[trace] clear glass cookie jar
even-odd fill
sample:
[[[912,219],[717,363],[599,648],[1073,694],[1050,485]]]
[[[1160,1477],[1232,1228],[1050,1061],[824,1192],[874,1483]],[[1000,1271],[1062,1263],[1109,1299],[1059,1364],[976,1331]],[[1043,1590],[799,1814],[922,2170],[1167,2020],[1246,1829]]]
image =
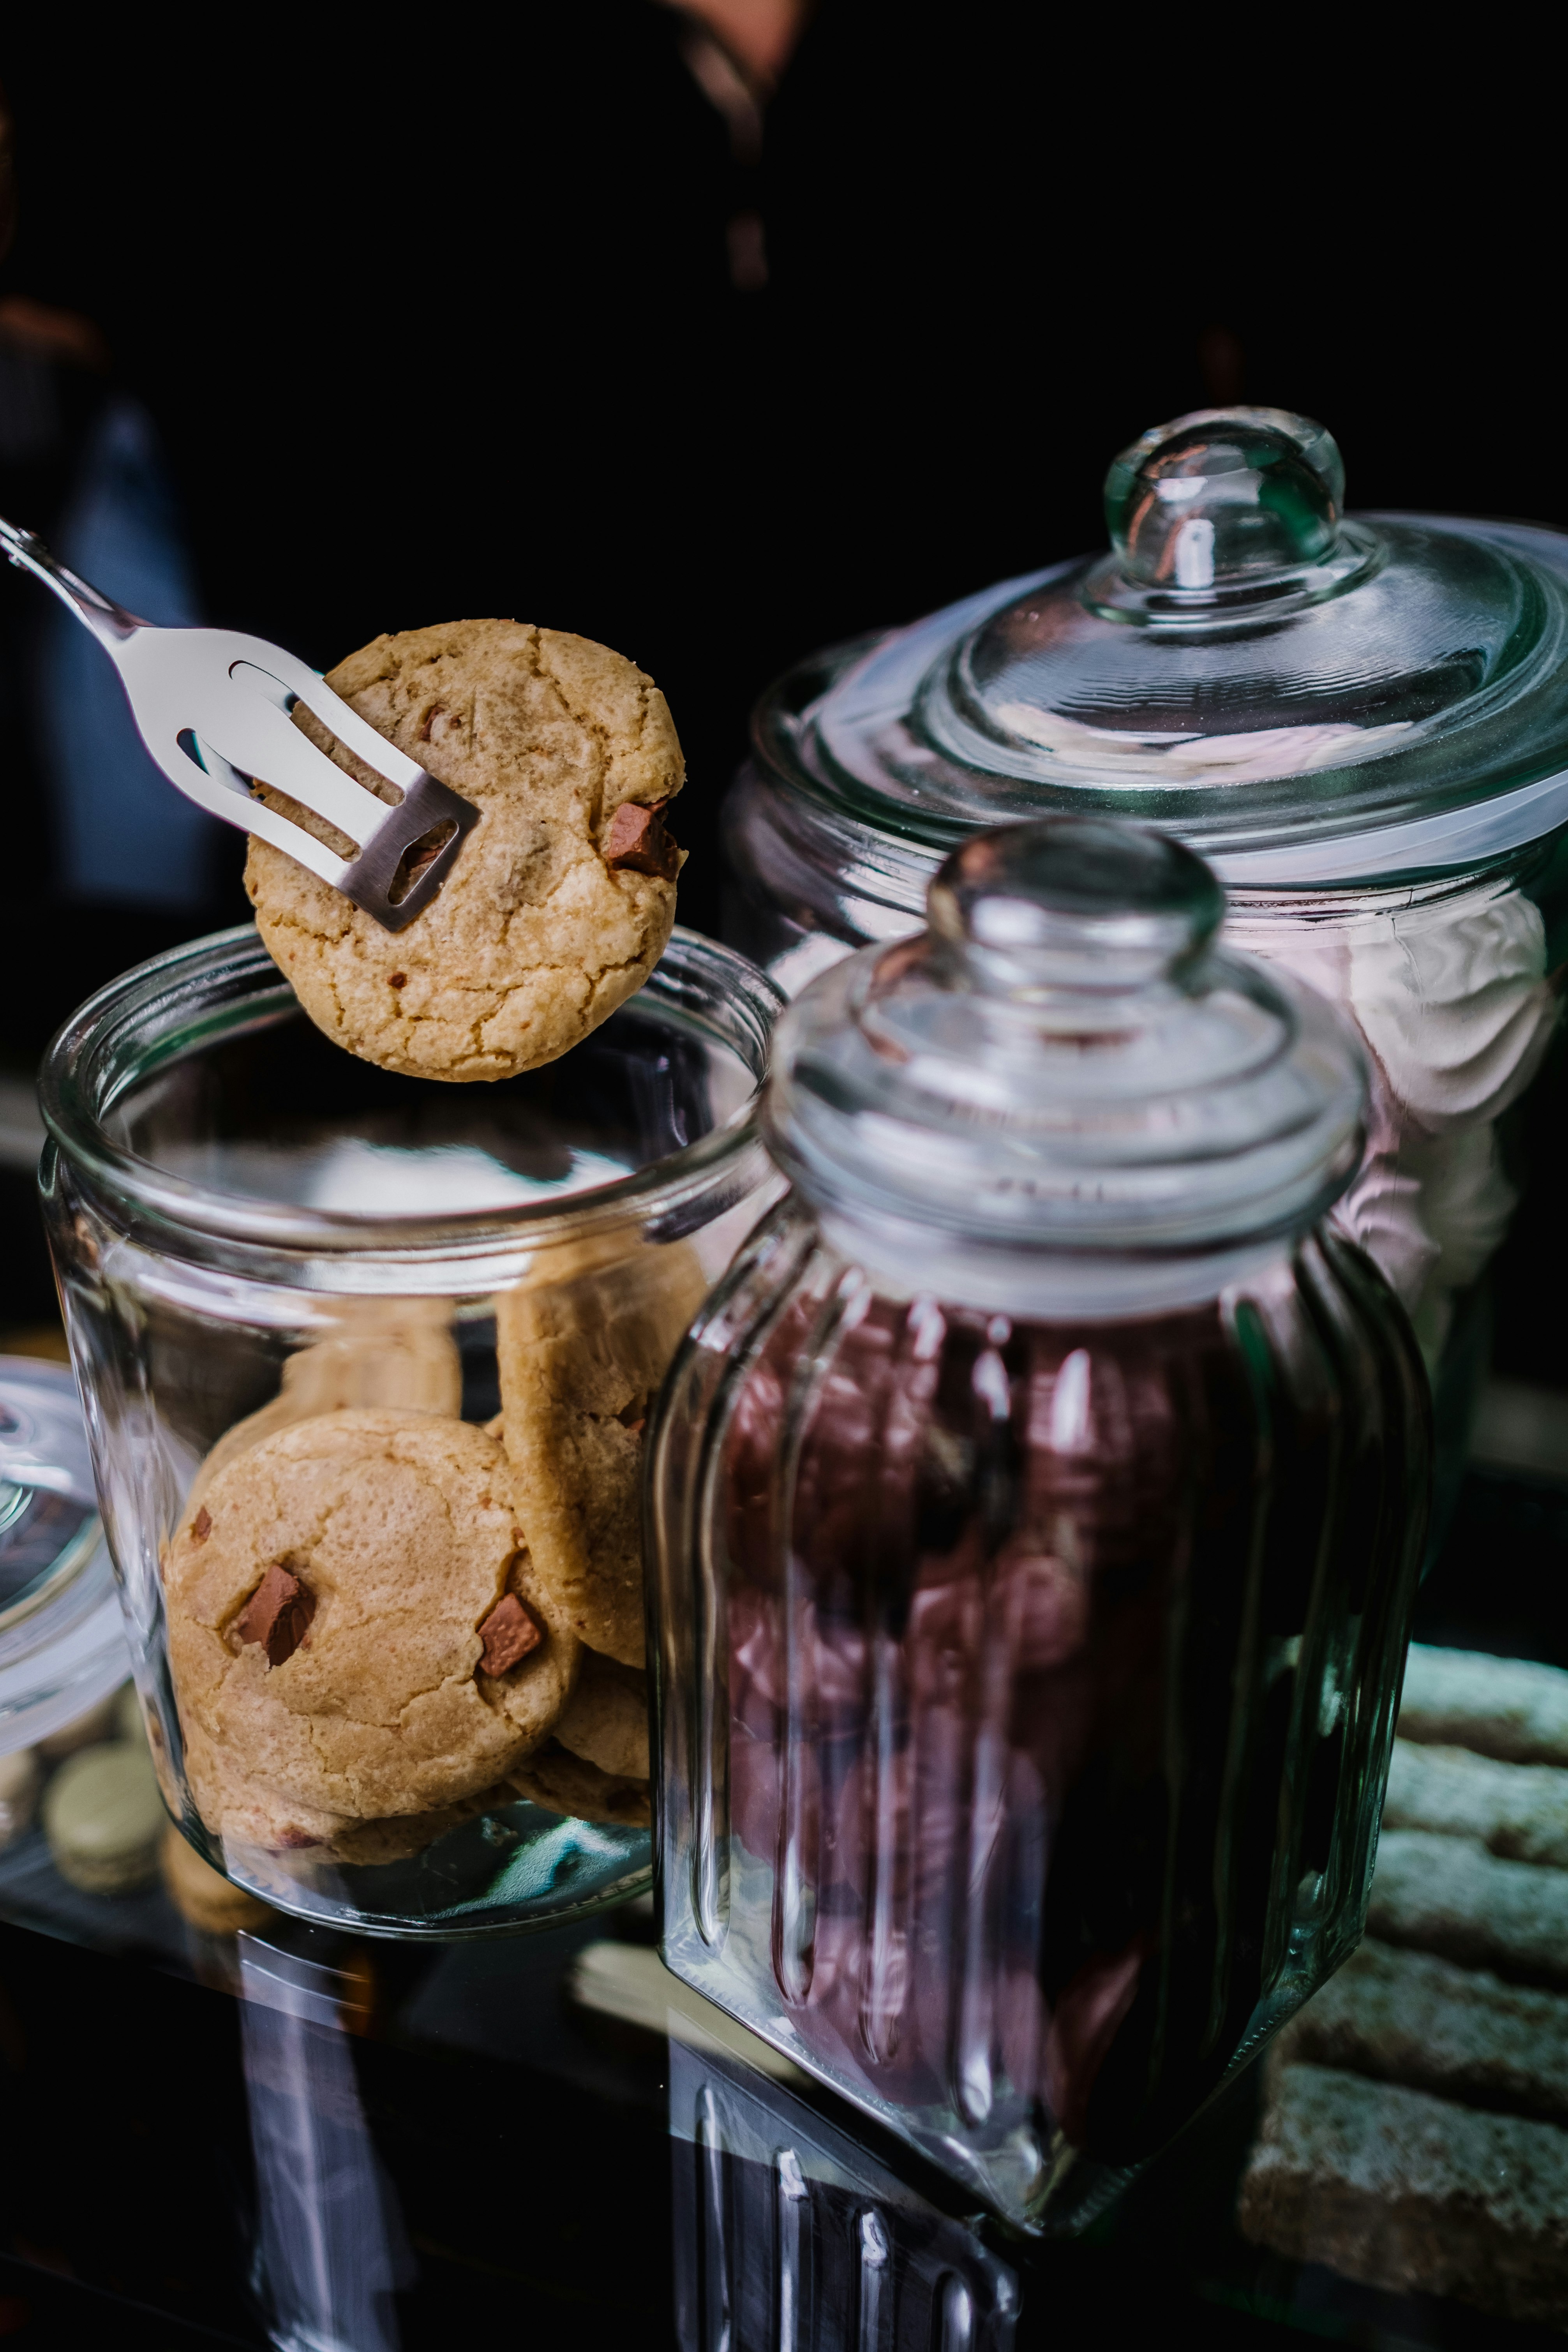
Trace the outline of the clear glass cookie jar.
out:
[[[1430,1404],[1408,1319],[1370,1260],[1327,1223],[1360,1158],[1365,1082],[1352,1032],[1311,992],[1253,959],[1214,950],[1224,898],[1201,861],[1157,833],[1065,818],[978,836],[947,860],[931,887],[927,933],[846,961],[811,984],[780,1025],[763,1127],[794,1189],[752,1238],[683,1343],[660,1401],[650,1459],[661,1775],[658,1800],[664,1951],[670,1969],[1026,2227],[1076,2227],[1181,2127],[1355,1946],[1363,1922],[1430,1486]]]
[[[39,1177],[102,1510],[159,1775],[172,1815],[204,1856],[280,1910],[390,1936],[452,1936],[555,1923],[646,1885],[651,1861],[641,1580],[640,1461],[648,1403],[690,1314],[779,1185],[754,1129],[777,992],[732,952],[679,929],[646,987],[565,1058],[494,1086],[416,1081],[351,1058],[317,1032],[248,926],[141,966],[91,999],[56,1038],[39,1085],[48,1137]]]
[[[1525,1194],[1558,1178],[1563,971],[1568,966],[1568,538],[1546,529],[1422,514],[1346,516],[1344,467],[1331,436],[1310,420],[1267,408],[1205,411],[1152,431],[1111,464],[1104,495],[1111,550],[1006,581],[903,628],[815,656],[784,678],[758,706],[752,759],[728,803],[726,850],[733,879],[726,934],[792,991],[848,949],[916,929],[929,878],[948,849],[975,828],[1054,813],[1100,814],[1158,824],[1200,852],[1226,886],[1230,941],[1296,971],[1342,1007],[1360,1030],[1372,1079],[1367,1155],[1336,1216],[1376,1260],[1410,1312],[1434,1385],[1439,1433],[1439,1522],[1463,1467],[1473,1395],[1489,1345],[1488,1268],[1521,1214],[1532,1256],[1552,1260],[1559,1296],[1568,1296],[1561,1225]]]

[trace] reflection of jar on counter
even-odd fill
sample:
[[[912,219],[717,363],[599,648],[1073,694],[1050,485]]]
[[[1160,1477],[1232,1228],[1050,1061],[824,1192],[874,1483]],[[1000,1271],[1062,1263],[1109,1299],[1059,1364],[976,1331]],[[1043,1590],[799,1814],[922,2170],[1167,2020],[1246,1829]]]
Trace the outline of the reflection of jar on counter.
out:
[[[849,947],[912,930],[928,877],[944,851],[973,827],[1059,811],[1156,822],[1204,854],[1233,895],[1228,936],[1307,976],[1356,1021],[1373,1062],[1368,1164],[1341,1211],[1410,1308],[1433,1379],[1439,1439],[1438,1518],[1458,1479],[1487,1336],[1483,1276],[1531,1172],[1501,1120],[1533,1084],[1562,1085],[1557,1030],[1568,893],[1559,848],[1568,816],[1568,541],[1547,530],[1423,517],[1345,518],[1339,451],[1319,426],[1276,410],[1205,411],[1148,435],[1111,466],[1105,494],[1113,552],[1000,584],[902,630],[816,657],[779,683],[758,709],[754,756],[730,802],[731,935],[794,990]]]
[[[860,2138],[819,2113],[793,2089],[704,2039],[687,2042],[672,2033],[668,2046],[676,2333],[680,2352],[791,2343],[790,2318],[797,2322],[794,2343],[813,2352],[1013,2352],[1022,2297],[1019,2272],[972,2224],[945,2213]]]
[[[479,1089],[390,1073],[343,1055],[310,1024],[251,930],[197,943],[113,983],[61,1032],[45,1073],[44,1202],[155,1763],[168,1808],[203,1855],[279,1909],[398,1935],[465,1933],[566,1917],[647,1884],[650,1801],[642,1641],[639,1465],[648,1403],[686,1324],[776,1183],[752,1124],[774,992],[727,950],[678,932],[647,984],[564,1058]]]
[[[1401,1308],[1368,1261],[1322,1221],[1358,1164],[1363,1083],[1352,1039],[1321,1002],[1255,962],[1210,950],[1224,901],[1202,865],[1156,835],[1067,820],[979,837],[949,861],[931,888],[930,933],[841,964],[811,987],[783,1026],[763,1122],[795,1189],[700,1316],[663,1396],[652,1475],[660,1587],[665,1952],[673,1969],[1024,2222],[1069,2226],[1174,2132],[1347,1952],[1361,1930],[1426,1505],[1429,1439],[1420,1365]]]

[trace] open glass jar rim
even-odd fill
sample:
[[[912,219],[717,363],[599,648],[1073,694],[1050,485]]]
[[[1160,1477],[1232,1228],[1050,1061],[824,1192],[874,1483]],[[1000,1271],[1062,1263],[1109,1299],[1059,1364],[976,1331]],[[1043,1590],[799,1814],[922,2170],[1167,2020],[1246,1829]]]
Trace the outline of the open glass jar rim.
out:
[[[39,1101],[48,1135],[43,1181],[56,1149],[124,1221],[153,1228],[162,1247],[198,1255],[255,1253],[308,1259],[420,1262],[489,1256],[498,1246],[543,1248],[561,1236],[633,1222],[677,1234],[713,1214],[715,1196],[755,1181],[757,1092],[766,1073],[770,1031],[784,1001],[772,982],[744,957],[679,927],[643,990],[614,1019],[656,1021],[728,1056],[743,1075],[742,1099],[689,1142],[612,1179],[537,1199],[410,1212],[324,1206],[216,1186],[161,1165],[115,1133],[115,1114],[184,1061],[290,1017],[294,992],[248,924],[178,948],[124,974],[89,998],[55,1036],[39,1074]]]

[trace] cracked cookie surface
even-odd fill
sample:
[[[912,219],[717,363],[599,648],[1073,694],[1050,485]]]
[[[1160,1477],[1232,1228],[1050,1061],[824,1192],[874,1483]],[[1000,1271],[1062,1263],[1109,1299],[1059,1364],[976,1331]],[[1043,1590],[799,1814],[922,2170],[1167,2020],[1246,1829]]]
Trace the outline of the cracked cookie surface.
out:
[[[505,1461],[494,1440],[470,1423],[416,1411],[345,1409],[294,1424],[238,1455],[207,1487],[198,1510],[188,1511],[168,1551],[167,1598],[171,1669],[188,1745],[207,1765],[203,1780],[249,1783],[320,1814],[367,1822],[453,1805],[498,1781],[552,1732],[574,1684],[580,1649],[572,1627],[535,1579],[510,1505]],[[292,1653],[271,1664],[264,1643],[242,1638],[247,1607],[272,1570],[294,1580],[310,1599],[309,1619]],[[482,1622],[509,1591],[527,1608],[544,1638],[504,1675],[484,1673]]]
[[[683,759],[664,698],[632,661],[577,636],[504,620],[479,620],[383,635],[327,673],[327,683],[374,729],[481,811],[438,897],[401,932],[391,932],[283,852],[252,836],[245,876],[262,939],[312,1021],[342,1047],[387,1068],[441,1080],[498,1080],[559,1057],[642,986],[665,947],[675,916],[674,877],[605,862],[606,837],[620,808],[662,809],[684,782]],[[379,781],[300,705],[294,721],[349,774],[375,790]],[[274,793],[262,795],[346,856],[353,850],[331,826]]]

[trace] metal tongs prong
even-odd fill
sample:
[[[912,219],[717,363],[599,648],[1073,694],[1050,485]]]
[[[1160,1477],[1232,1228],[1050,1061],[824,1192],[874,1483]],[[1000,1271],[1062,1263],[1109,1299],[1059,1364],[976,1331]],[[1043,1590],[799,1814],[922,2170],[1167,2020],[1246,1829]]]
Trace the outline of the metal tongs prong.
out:
[[[115,663],[146,748],[174,785],[207,812],[271,844],[312,871],[392,932],[402,929],[439,891],[481,812],[377,734],[304,663],[274,645],[242,633],[201,627],[159,628],[134,616],[55,561],[36,536],[0,519],[0,545],[11,562],[42,581],[92,633]],[[289,719],[296,699],[306,706],[340,743],[402,793],[397,804],[385,803],[322,753]],[[312,812],[357,845],[357,855],[346,860],[285,814],[254,796],[252,784],[264,784]]]

